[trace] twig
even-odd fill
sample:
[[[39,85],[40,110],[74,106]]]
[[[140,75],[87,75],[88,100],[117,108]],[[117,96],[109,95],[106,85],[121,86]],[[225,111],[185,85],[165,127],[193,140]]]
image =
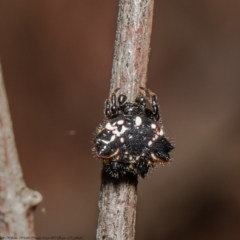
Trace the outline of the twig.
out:
[[[8,106],[8,103],[5,91],[1,69],[1,63],[0,65],[0,238],[12,236],[14,237],[27,236],[34,236],[33,212],[34,208],[40,203],[42,196],[38,192],[28,189],[23,179],[23,176],[18,157],[14,139],[14,135],[12,129],[12,124]]]
[[[133,101],[139,93],[139,86],[146,86],[146,80],[152,24],[154,0],[120,0],[115,46],[110,93],[115,89],[119,87],[121,88],[119,92],[127,95],[129,101]],[[116,180],[115,183],[102,172],[102,180],[100,193],[99,206],[100,211],[99,216],[97,234],[97,239],[116,240],[133,240],[135,236],[136,208],[137,200],[137,176],[127,176],[123,179]]]

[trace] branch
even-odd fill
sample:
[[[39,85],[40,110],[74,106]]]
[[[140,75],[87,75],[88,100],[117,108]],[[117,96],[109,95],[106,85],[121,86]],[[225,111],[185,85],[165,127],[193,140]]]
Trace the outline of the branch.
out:
[[[20,166],[16,148],[14,138],[11,119],[9,111],[7,99],[4,86],[3,78],[0,64],[0,237],[15,236],[13,237],[28,236],[35,236],[34,232],[33,215],[33,211],[40,202],[42,197],[39,193],[26,187],[23,177],[22,171]]]
[[[115,50],[113,63],[111,84],[110,89],[110,93],[115,89],[120,87],[120,93],[127,95],[129,101],[133,101],[139,93],[139,86],[146,86],[146,80],[149,52],[152,24],[154,0],[120,0],[115,45]],[[102,176],[102,180],[100,193],[99,206],[100,211],[99,216],[97,234],[97,239],[133,240],[135,236],[136,208],[137,202],[137,176],[126,176],[126,178],[115,180],[108,178],[103,171]]]

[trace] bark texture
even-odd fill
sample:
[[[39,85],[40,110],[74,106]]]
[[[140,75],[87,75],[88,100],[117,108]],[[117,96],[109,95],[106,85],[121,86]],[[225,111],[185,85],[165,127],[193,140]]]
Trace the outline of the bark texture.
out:
[[[147,68],[148,64],[152,26],[154,0],[120,0],[115,45],[110,92],[119,87],[121,88],[119,92],[127,95],[129,101],[134,101],[135,97],[139,94],[139,87],[146,85]],[[114,180],[109,178],[102,172],[102,179],[99,203],[99,216],[97,234],[97,239],[116,240],[133,240],[135,236],[136,208],[137,202],[137,176],[127,176],[123,179]]]
[[[12,124],[8,106],[8,103],[4,86],[3,78],[0,64],[0,237],[4,237],[11,236],[15,237],[26,236],[35,236],[34,232],[33,215],[33,211],[40,202],[42,197],[38,192],[28,189],[23,179],[22,169],[21,169],[15,144],[14,136],[12,128]]]
[[[121,88],[119,92],[127,95],[130,102],[133,101],[139,92],[139,86],[145,86],[146,84],[147,69],[149,56],[152,27],[153,12],[154,0],[120,0],[115,45],[115,49],[113,62],[111,84],[110,89],[110,93],[119,86]]]
[[[107,176],[102,173],[102,181],[100,193],[99,206],[100,211],[98,223],[97,235],[97,239],[116,240],[134,239],[135,233],[136,212],[137,196],[137,176],[127,176],[124,178],[115,180],[111,179]]]

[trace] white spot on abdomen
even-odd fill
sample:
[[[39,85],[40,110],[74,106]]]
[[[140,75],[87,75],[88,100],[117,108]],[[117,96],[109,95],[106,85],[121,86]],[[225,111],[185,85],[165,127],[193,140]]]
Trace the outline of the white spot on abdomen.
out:
[[[140,126],[142,124],[142,120],[141,117],[136,117],[135,121],[135,125],[138,126]]]
[[[109,141],[103,140],[102,141],[103,143],[108,144],[109,144]]]
[[[154,129],[156,129],[156,124],[151,124],[151,128]]]
[[[113,135],[114,134],[118,137],[119,137],[123,134],[124,134],[125,131],[129,129],[124,126],[123,125],[121,131],[118,131],[118,129],[116,129],[113,131]]]
[[[110,142],[114,141],[116,137],[114,134],[111,138]]]
[[[117,128],[117,127],[112,126],[109,121],[105,126],[105,128],[109,130],[113,130]]]
[[[122,125],[124,122],[124,120],[120,120],[116,123],[119,125]]]
[[[121,143],[124,143],[124,138],[122,138],[120,139]]]
[[[151,156],[155,161],[157,159],[155,155],[152,153]]]
[[[120,133],[116,128],[112,133],[116,135],[118,137],[120,137]]]
[[[129,129],[124,126],[122,126],[122,128],[120,132],[121,136],[124,132],[125,134],[126,129],[127,130]]]
[[[151,139],[154,141],[158,139],[158,135],[156,134],[155,133],[154,138]]]
[[[163,136],[164,134],[164,132],[162,128],[160,131],[160,136]]]
[[[152,141],[149,141],[148,144],[149,148],[152,144]]]

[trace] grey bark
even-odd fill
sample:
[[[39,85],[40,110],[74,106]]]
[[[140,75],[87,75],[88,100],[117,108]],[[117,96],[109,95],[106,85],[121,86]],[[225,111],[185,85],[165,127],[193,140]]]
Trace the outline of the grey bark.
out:
[[[15,144],[14,136],[12,128],[12,124],[5,90],[1,68],[1,63],[0,66],[0,237],[4,237],[11,236],[15,237],[26,236],[35,236],[34,232],[33,215],[33,211],[43,197],[38,192],[28,189],[23,179],[22,169],[21,169]]]
[[[127,95],[129,101],[134,101],[135,97],[139,94],[139,86],[145,87],[146,83],[147,70],[149,55],[153,13],[154,0],[120,0],[115,45],[115,50],[113,62],[110,92],[119,87],[121,88],[119,92]],[[135,236],[136,208],[137,202],[137,176],[126,176],[126,178],[114,181],[102,173],[102,180],[100,193],[99,206],[100,211],[99,215],[97,233],[97,239],[116,240],[133,240]]]

